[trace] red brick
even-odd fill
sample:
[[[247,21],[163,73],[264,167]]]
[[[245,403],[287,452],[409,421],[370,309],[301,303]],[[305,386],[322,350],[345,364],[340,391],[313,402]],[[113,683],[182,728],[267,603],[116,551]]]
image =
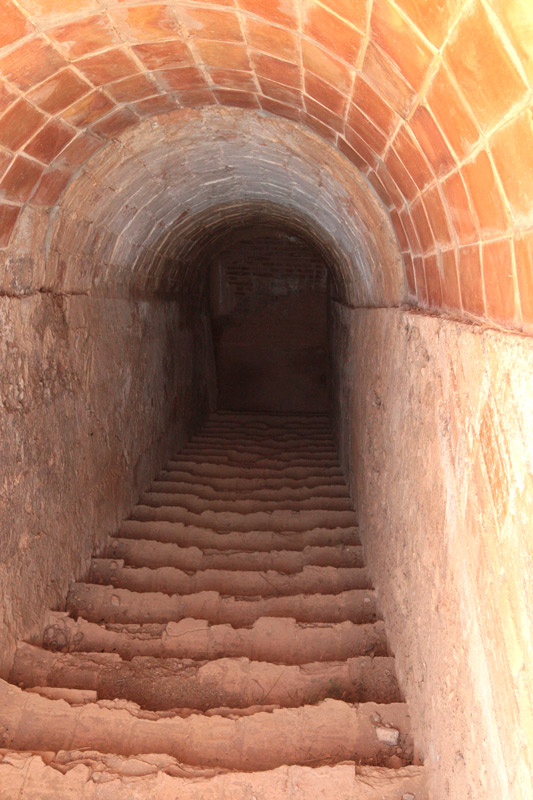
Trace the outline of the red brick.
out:
[[[248,92],[244,92],[227,89],[218,89],[213,90],[213,94],[220,104],[233,107],[246,108],[260,108],[259,102],[256,95]]]
[[[173,13],[172,8],[165,4],[158,4],[153,3],[145,5],[110,8],[111,17],[116,27],[128,41],[152,41],[160,39],[166,39],[180,34],[180,27]]]
[[[412,253],[418,253],[421,251],[421,247],[415,228],[414,223],[409,210],[403,208],[398,212],[403,226],[407,236]]]
[[[489,158],[485,150],[481,150],[473,161],[465,165],[462,170],[463,178],[468,189],[482,230],[491,233],[498,233],[506,231],[508,227],[507,213],[499,190]]]
[[[115,48],[102,53],[86,57],[81,59],[76,62],[76,66],[87,76],[92,83],[98,86],[112,82],[139,72],[139,69],[133,60],[126,54],[122,48]]]
[[[83,12],[94,11],[97,4],[98,0],[24,0],[23,6],[32,14],[39,17],[41,23],[51,18],[55,18],[59,15],[63,15]]]
[[[376,166],[367,173],[367,178],[383,203],[387,209],[395,206],[389,192],[375,170]],[[393,208],[390,214],[397,214],[396,210]],[[402,225],[402,234],[404,229]]]
[[[176,5],[175,10],[178,21],[188,30],[189,35],[193,38],[210,39],[227,42],[242,42],[243,37],[237,15],[234,11],[230,11],[197,7]]]
[[[4,115],[0,121],[0,144],[14,151],[18,149],[27,141],[31,138],[38,129],[45,121],[46,117],[22,97],[16,103],[12,105]]]
[[[356,79],[352,96],[352,103],[356,106],[386,135],[391,134],[396,126],[398,120],[398,116],[393,110],[371,86],[362,78],[359,75]]]
[[[504,323],[512,322],[515,318],[515,306],[512,252],[512,245],[509,239],[495,242],[482,244],[482,260],[484,281],[486,313],[492,319]]]
[[[93,155],[102,145],[102,141],[86,133],[81,133],[67,146],[57,158],[55,164],[61,164],[67,167],[77,168]]]
[[[295,29],[298,24],[298,16],[296,6],[294,0],[262,0],[258,5],[257,0],[238,0],[238,6],[242,9],[248,11],[269,21],[283,26],[289,28]]]
[[[211,105],[216,103],[216,100],[211,89],[194,89],[176,93],[179,99],[180,103],[184,106],[197,107],[205,105]]]
[[[356,107],[352,105],[349,110],[347,118],[347,123],[367,144],[375,153],[382,154],[387,144],[387,140],[384,134],[380,132],[368,118]]]
[[[133,102],[153,95],[158,94],[159,90],[156,84],[143,74],[138,74],[111,84],[105,88],[117,102]]]
[[[480,250],[478,244],[473,246],[461,247],[459,251],[458,269],[463,311],[482,316],[485,314],[481,265]]]
[[[341,17],[346,21],[355,26],[360,32],[365,33],[366,29],[367,9],[367,0],[322,0],[322,4],[328,8],[337,15]]]
[[[345,134],[345,138],[348,142],[365,160],[370,167],[375,168],[377,157],[374,149],[370,146],[366,140],[348,126],[346,126]]]
[[[257,87],[252,74],[249,72],[233,70],[217,69],[212,69],[210,72],[211,78],[215,85],[225,88],[241,90],[253,92],[257,91]]]
[[[424,258],[424,266],[428,303],[429,308],[442,308],[443,297],[440,272],[438,267],[437,256],[433,254]]]
[[[413,263],[412,259],[409,253],[404,253],[403,258],[404,268],[407,284],[409,294],[416,297],[416,282]]]
[[[415,275],[416,285],[416,295],[419,303],[423,306],[428,306],[428,298],[423,260],[420,256],[418,256],[413,258],[413,267]]]
[[[420,190],[427,186],[435,178],[432,173],[422,152],[406,127],[402,126],[398,131],[393,143],[394,150]]]
[[[283,103],[269,97],[260,97],[259,100],[261,107],[267,112],[293,120],[299,122],[301,121],[302,113],[300,109],[288,104]]]
[[[114,107],[114,103],[100,91],[94,91],[90,94],[86,95],[70,107],[63,113],[63,117],[72,124],[78,127],[84,127],[90,124],[106,114]]]
[[[368,168],[368,164],[362,156],[341,137],[339,135],[337,146],[341,153],[343,153],[357,169],[364,171]]]
[[[479,0],[475,0],[463,15],[444,51],[444,57],[456,78],[477,122],[483,130],[489,129],[505,115],[506,111],[526,95],[528,89],[506,50],[503,42],[493,27],[485,10]]]
[[[47,164],[51,162],[66,146],[75,137],[75,130],[61,121],[55,119],[51,119],[28,144],[25,148],[25,152],[37,159]]]
[[[417,143],[424,153],[430,165],[438,176],[448,173],[452,169],[455,164],[455,160],[446,143],[429,110],[424,106],[419,106],[410,121],[411,131],[416,139]]]
[[[514,244],[516,264],[517,281],[520,299],[522,320],[527,326],[533,326],[533,231],[528,231],[515,239]]]
[[[376,171],[379,178],[390,197],[394,205],[397,209],[401,208],[405,199],[385,165],[381,162],[377,164]]]
[[[444,194],[451,220],[460,243],[467,243],[478,239],[478,234],[475,220],[460,173],[454,173],[444,182],[443,187]]]
[[[17,156],[14,160],[12,165],[3,178],[0,187],[0,199],[15,202],[24,203],[28,198],[39,180],[44,168],[35,162],[23,156]]]
[[[141,116],[148,116],[171,112],[178,108],[177,102],[170,95],[158,95],[135,103],[133,106],[134,111]]]
[[[46,81],[33,89],[27,95],[28,99],[50,114],[56,114],[69,106],[84,95],[91,91],[90,85],[79,77],[70,67],[58,72]]]
[[[58,46],[69,59],[76,59],[102,49],[117,45],[121,42],[105,17],[100,14],[95,14],[65,25],[61,25],[47,31],[48,35],[57,42]]]
[[[478,140],[480,135],[470,112],[462,101],[451,79],[447,69],[442,64],[429,87],[426,98],[433,115],[456,155],[461,160],[470,152]]]
[[[452,239],[449,221],[439,189],[435,186],[429,189],[424,193],[423,198],[427,216],[431,226],[435,240],[445,247],[451,243]]]
[[[34,193],[31,198],[32,205],[39,205],[49,207],[57,204],[58,200],[72,176],[72,172],[56,169],[45,171]]]
[[[372,85],[378,95],[401,117],[407,117],[413,105],[416,93],[399,72],[393,61],[371,42],[366,48],[363,69],[363,75],[366,81]]]
[[[159,71],[154,74],[159,83],[165,87],[170,91],[184,91],[207,88],[207,82],[201,71],[195,67],[184,67],[177,69],[170,69]]]
[[[305,72],[305,92],[311,97],[337,115],[344,115],[347,99],[344,95],[312,73]]]
[[[391,220],[397,236],[400,246],[401,251],[407,251],[409,248],[409,244],[403,225],[399,216],[397,212],[394,210],[390,212]]]
[[[248,56],[247,49],[244,44],[236,43],[197,40],[195,43],[200,56],[201,62],[207,65],[221,68],[245,70],[250,69],[250,62]]]
[[[329,53],[312,42],[302,39],[301,43],[303,67],[337,88],[341,93],[348,94],[352,86],[354,72],[353,68],[346,65]]]
[[[426,214],[423,202],[421,198],[417,198],[411,207],[411,216],[422,250],[423,254],[434,247],[434,241],[431,229]]]
[[[344,127],[343,119],[322,105],[318,103],[312,98],[305,96],[304,99],[304,104],[306,112],[337,132],[341,132]]]
[[[11,163],[13,159],[12,154],[6,151],[0,150],[0,176],[1,178]]]
[[[315,3],[307,5],[303,17],[303,33],[328,49],[347,63],[354,64],[357,58],[362,42],[362,34],[320,5]]]
[[[13,91],[4,83],[0,83],[0,114],[2,114],[10,105],[16,101],[19,96]]]
[[[0,247],[5,248],[8,244],[18,218],[21,208],[18,206],[13,206],[0,204]]]
[[[385,157],[385,165],[389,171],[396,185],[402,194],[403,198],[412,201],[416,196],[418,191],[416,185],[393,148],[390,148]]]
[[[135,45],[132,49],[135,54],[144,64],[148,69],[153,70],[164,68],[177,68],[187,66],[194,66],[194,60],[188,47],[180,41],[174,40],[175,41],[148,43],[140,45]]]
[[[433,58],[433,53],[413,26],[407,23],[404,18],[385,0],[374,4],[372,8],[371,27],[371,35],[373,40],[395,63],[411,87],[418,91],[422,84],[424,77]]]
[[[33,28],[31,24],[10,0],[3,0],[1,13],[2,17],[0,29],[0,48],[13,43],[32,32]]]
[[[519,221],[528,223],[533,221],[533,110],[529,108],[523,112],[492,136],[490,146],[496,168],[501,178],[504,190],[514,215]]]
[[[283,103],[297,106],[301,108],[303,103],[302,94],[299,90],[265,79],[259,77],[259,82],[261,91],[265,96]]]
[[[271,56],[260,53],[254,53],[252,56],[254,67],[258,75],[278,83],[295,88],[300,88],[301,84],[301,72],[299,66],[290,62],[281,60]]]
[[[451,249],[440,253],[442,268],[442,298],[444,307],[452,311],[462,311],[458,276],[457,271],[457,263],[455,251]]]
[[[415,24],[418,28],[433,45],[440,47],[447,35],[451,21],[461,5],[463,5],[463,0],[446,0],[446,2],[434,2],[434,0],[427,0],[423,3],[418,0],[396,0],[396,5],[400,7]]]
[[[280,59],[295,62],[299,59],[299,54],[298,39],[295,33],[272,25],[263,21],[250,18],[245,19],[246,39],[251,47],[274,56]]]
[[[315,117],[305,112],[302,113],[302,123],[308,126],[312,130],[325,140],[334,143],[337,141],[337,132],[325,124]]]
[[[41,37],[37,37],[25,42],[0,60],[0,73],[20,89],[25,91],[49,77],[60,69],[66,66],[64,59]]]
[[[118,136],[126,130],[139,122],[139,117],[127,108],[118,108],[102,120],[92,126],[93,132],[99,135],[104,136],[109,138]]]

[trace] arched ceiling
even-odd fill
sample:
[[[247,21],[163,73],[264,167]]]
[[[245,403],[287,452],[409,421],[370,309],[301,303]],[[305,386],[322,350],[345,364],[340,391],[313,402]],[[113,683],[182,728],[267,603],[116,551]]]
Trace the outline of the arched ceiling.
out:
[[[28,285],[32,246],[34,282],[46,281],[52,268],[35,257],[45,239],[57,239],[50,226],[64,218],[58,209],[92,157],[114,148],[133,131],[148,129],[152,117],[171,119],[180,109],[229,106],[252,112],[252,118],[282,117],[293,122],[293,131],[303,125],[344,155],[376,190],[392,222],[403,257],[407,301],[413,304],[533,332],[533,119],[531,110],[533,70],[533,7],[530,0],[249,0],[139,3],[99,0],[0,0],[0,240],[5,284],[13,291]],[[381,296],[389,303],[398,301],[400,280],[387,275],[384,281],[394,285]],[[205,129],[206,138],[220,139],[218,131]],[[322,160],[325,165],[333,149],[324,147]],[[366,303],[368,287],[355,297]]]

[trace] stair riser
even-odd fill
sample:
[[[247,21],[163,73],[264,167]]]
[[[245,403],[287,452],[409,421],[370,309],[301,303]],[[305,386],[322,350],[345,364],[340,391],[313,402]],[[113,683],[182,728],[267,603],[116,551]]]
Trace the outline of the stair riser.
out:
[[[220,499],[203,499],[191,494],[154,492],[143,492],[140,498],[140,504],[156,507],[180,507],[190,512],[200,514],[205,511],[247,513],[282,510],[295,511],[307,510],[320,511],[340,511],[351,510],[351,502],[349,498],[327,498],[321,497],[296,500]]]
[[[123,522],[118,532],[121,537],[134,541],[142,539],[175,544],[184,547],[195,545],[202,549],[235,550],[258,552],[267,552],[280,549],[300,551],[307,546],[359,545],[357,526],[347,528],[325,529],[316,529],[305,532],[290,533],[262,531],[258,532],[219,533],[208,529],[185,525],[180,523],[127,520]]]
[[[269,489],[260,484],[255,488],[245,486],[238,488],[232,480],[226,488],[218,488],[199,483],[188,483],[184,481],[167,481],[159,480],[151,483],[148,491],[154,493],[187,495],[206,500],[227,500],[231,501],[244,499],[271,503],[289,501],[299,503],[303,501],[312,500],[328,503],[333,499],[350,499],[346,486],[329,486],[325,485],[313,487],[306,486],[293,489],[281,485],[276,489]]]
[[[326,568],[323,573],[317,573],[321,568],[311,568],[302,573],[288,577],[275,572],[260,573],[211,570],[197,572],[192,575],[170,567],[150,568],[122,568],[116,565],[118,561],[94,559],[89,576],[90,582],[101,585],[109,584],[115,587],[138,592],[145,591],[184,595],[207,591],[215,591],[225,595],[233,594],[240,597],[249,597],[260,596],[264,598],[277,596],[288,597],[300,594],[328,595],[358,589],[369,583],[365,572],[361,575],[360,570]],[[374,592],[368,590],[368,603],[366,603],[366,621],[372,621],[377,617]]]
[[[187,548],[169,543],[152,542],[147,540],[134,542],[126,539],[113,539],[106,553],[107,557],[113,559],[124,559],[128,565],[156,568],[167,566],[189,571],[194,570],[219,569],[229,571],[266,571],[270,570],[288,574],[299,573],[305,566],[313,566],[347,568],[363,568],[363,554],[361,546],[307,547],[300,551],[242,552],[207,551],[194,547]]]
[[[111,654],[106,662],[103,654],[93,657],[82,654],[61,655],[26,646],[18,650],[9,681],[29,687],[33,686],[62,687],[96,691],[99,700],[122,697],[151,710],[189,708],[204,711],[221,707],[238,709],[268,704],[290,707],[317,703],[330,696],[351,703],[371,701],[382,703],[398,702],[402,700],[394,673],[393,659],[360,657],[340,663],[313,664],[289,667],[243,659],[222,659],[206,664],[202,664],[163,659],[136,658],[130,662],[123,661]]]

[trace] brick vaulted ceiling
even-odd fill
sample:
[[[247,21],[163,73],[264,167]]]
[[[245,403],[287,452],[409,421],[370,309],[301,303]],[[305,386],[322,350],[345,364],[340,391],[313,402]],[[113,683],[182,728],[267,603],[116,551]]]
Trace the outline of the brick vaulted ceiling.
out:
[[[311,229],[314,219],[334,251],[336,241],[347,261],[358,262],[362,287],[349,298],[364,305],[408,303],[533,333],[533,7],[530,0],[237,0],[152,3],[105,0],[0,0],[0,251],[4,290],[14,292],[55,285],[41,254],[55,241],[80,265],[83,256],[75,252],[76,228],[94,222],[96,206],[115,223],[135,229],[140,196],[160,189],[149,219],[137,228],[144,241],[158,242],[165,254],[153,271],[175,256],[177,234],[187,241],[204,226],[208,205],[254,215],[259,210],[283,217],[283,173],[290,189],[291,226]],[[403,261],[386,252],[387,237],[378,242],[375,192],[387,211]],[[237,170],[232,192],[215,191],[228,169]],[[52,245],[49,260],[58,275],[67,268]],[[379,278],[360,267],[365,258],[385,274]],[[185,231],[178,223],[185,211],[197,221]],[[110,205],[111,194],[119,201],[125,220]],[[135,241],[123,239],[118,249],[135,249]],[[223,148],[238,130],[238,147]],[[213,159],[218,178],[206,169]],[[186,188],[192,176],[203,184]],[[114,253],[121,230],[112,237]],[[375,233],[370,245],[360,238]],[[143,262],[137,243],[136,264]],[[83,213],[84,200],[94,213]]]

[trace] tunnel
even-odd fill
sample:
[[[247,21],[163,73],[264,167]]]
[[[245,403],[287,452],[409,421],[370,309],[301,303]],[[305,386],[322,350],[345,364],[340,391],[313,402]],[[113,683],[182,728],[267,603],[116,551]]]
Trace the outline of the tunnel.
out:
[[[63,613],[70,585],[83,580],[158,474],[201,441],[202,431],[231,419],[281,420],[331,432],[388,642],[402,696],[408,705],[415,754],[408,769],[423,768],[428,794],[404,791],[404,799],[525,800],[532,795],[533,741],[533,546],[533,12],[529,0],[392,0],[0,0],[0,313],[2,482],[0,492],[0,689],[15,692],[10,677],[19,644],[38,644],[50,612]],[[50,765],[42,754],[65,747],[8,744],[11,718],[0,713],[0,785],[16,787],[5,798],[42,797],[46,777],[58,798],[75,796],[75,770]],[[315,797],[318,789],[280,782],[278,797]]]

